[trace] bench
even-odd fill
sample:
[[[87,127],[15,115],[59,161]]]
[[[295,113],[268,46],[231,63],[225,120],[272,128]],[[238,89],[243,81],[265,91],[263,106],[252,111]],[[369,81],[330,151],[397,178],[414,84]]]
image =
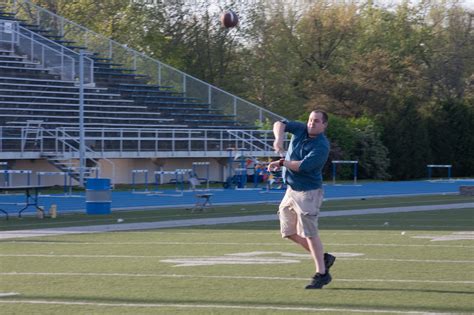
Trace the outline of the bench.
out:
[[[132,87],[147,88],[160,88],[171,89],[175,87],[173,86],[168,86],[152,84],[145,84],[127,83],[121,83],[117,85],[124,86]]]
[[[98,123],[89,122],[85,122],[84,125],[89,128],[102,128],[106,127],[123,128],[134,128],[138,129],[149,128],[189,128],[190,126],[183,124],[146,124],[148,125],[140,124],[126,124],[98,122]],[[77,127],[77,120],[69,122],[59,121],[46,121],[42,122],[42,125],[65,126]],[[8,121],[5,123],[11,127],[25,127],[28,123],[25,121]]]
[[[198,194],[195,194],[196,202],[196,203],[193,209],[192,208],[192,212],[197,211],[202,211],[207,207],[211,207],[212,205],[211,201],[210,200],[213,195],[212,193],[202,193]]]

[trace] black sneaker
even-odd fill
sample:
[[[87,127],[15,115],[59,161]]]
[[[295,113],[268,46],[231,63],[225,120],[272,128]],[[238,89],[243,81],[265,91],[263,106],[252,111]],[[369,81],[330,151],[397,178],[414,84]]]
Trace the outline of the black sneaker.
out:
[[[305,289],[322,289],[323,286],[328,284],[331,282],[332,278],[328,271],[326,274],[322,275],[318,273],[314,276],[310,284],[305,287]]]
[[[325,263],[326,272],[329,272],[329,270],[334,263],[336,259],[336,257],[328,253],[324,253],[324,265]]]

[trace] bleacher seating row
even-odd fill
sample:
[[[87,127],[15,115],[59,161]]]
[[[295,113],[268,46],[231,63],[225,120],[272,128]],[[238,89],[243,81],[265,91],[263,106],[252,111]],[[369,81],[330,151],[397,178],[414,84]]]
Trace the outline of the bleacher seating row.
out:
[[[173,90],[173,87],[147,84],[147,78],[131,69],[124,69],[121,64],[113,63],[111,59],[102,57],[94,53],[88,54],[94,61],[94,86],[86,85],[84,99],[84,127],[149,128],[209,128],[242,129],[250,128],[254,126],[241,126],[234,115],[226,114],[217,109],[211,109],[209,104],[203,100],[186,96]],[[42,125],[46,128],[77,126],[79,114],[79,87],[76,81],[65,81],[35,60],[31,61],[18,49],[12,50],[7,47],[0,47],[0,126],[26,126],[29,120],[42,121]],[[88,48],[78,46],[75,42],[67,40],[60,36],[49,34],[48,30],[44,30],[35,25],[28,24],[24,21],[19,21],[20,25],[44,37],[43,44],[47,45],[51,41],[75,51]],[[5,12],[0,8],[0,20],[8,20],[17,21],[13,13]]]

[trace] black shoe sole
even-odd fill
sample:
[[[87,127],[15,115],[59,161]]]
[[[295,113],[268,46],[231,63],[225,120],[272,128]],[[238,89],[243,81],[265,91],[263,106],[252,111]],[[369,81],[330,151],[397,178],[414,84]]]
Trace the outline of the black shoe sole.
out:
[[[324,286],[328,284],[332,281],[332,278],[330,274],[328,272],[327,274],[328,276],[326,280],[322,282],[320,282],[316,284],[310,284],[305,287],[305,289],[322,289],[323,287]]]

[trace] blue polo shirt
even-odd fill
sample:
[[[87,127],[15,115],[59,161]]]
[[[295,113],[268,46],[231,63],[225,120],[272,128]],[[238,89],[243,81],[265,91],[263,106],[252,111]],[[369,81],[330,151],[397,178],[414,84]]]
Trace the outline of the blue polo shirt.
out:
[[[307,191],[322,188],[322,170],[328,158],[330,148],[329,141],[323,133],[313,138],[309,137],[306,124],[295,122],[282,121],[286,124],[285,132],[290,132],[292,136],[288,150],[285,159],[292,161],[302,161],[298,173],[287,168],[283,168],[283,177],[285,181],[293,190],[300,191]]]

